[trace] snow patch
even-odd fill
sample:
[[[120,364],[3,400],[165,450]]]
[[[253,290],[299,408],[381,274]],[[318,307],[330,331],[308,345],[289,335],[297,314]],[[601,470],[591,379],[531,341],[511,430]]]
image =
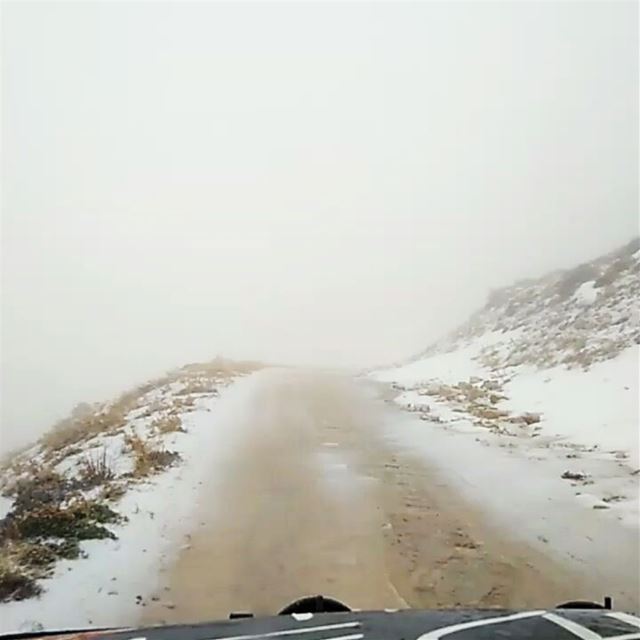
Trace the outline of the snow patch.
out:
[[[581,306],[589,306],[595,303],[597,299],[599,291],[595,286],[595,281],[588,281],[579,286],[574,294],[573,298],[576,303]]]
[[[8,498],[0,495],[0,519],[2,519],[8,514],[11,509],[14,502],[12,498]]]
[[[589,370],[568,370],[559,366],[548,370],[526,372],[514,377],[503,389],[509,399],[501,403],[501,407],[517,412],[533,411],[543,414],[541,426],[545,434],[558,435],[574,443],[625,452],[637,467],[639,460],[640,438],[639,426],[640,420],[638,403],[640,351],[640,346],[633,346],[620,353],[616,358],[592,365]]]
[[[481,345],[474,343],[468,346],[455,351],[439,354],[398,367],[371,373],[371,377],[377,380],[402,384],[413,385],[435,379],[448,383],[455,383],[473,376],[481,376],[485,371],[484,367],[475,360],[481,349]]]

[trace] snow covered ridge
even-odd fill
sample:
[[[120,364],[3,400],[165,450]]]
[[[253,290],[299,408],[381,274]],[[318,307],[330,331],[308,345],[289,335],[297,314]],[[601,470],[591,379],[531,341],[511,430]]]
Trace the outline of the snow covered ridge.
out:
[[[445,340],[433,345],[415,359],[419,360],[431,355],[459,350],[493,333],[493,339],[485,342],[475,355],[476,360],[487,367],[497,369],[525,364],[546,368],[561,364],[573,368],[587,368],[593,363],[612,358],[633,344],[640,344],[640,237],[620,249],[569,270],[552,273],[539,279],[522,281],[491,293],[484,308],[475,313],[467,322]]]
[[[521,457],[541,463],[540,469],[571,485],[576,499],[588,507],[635,527],[639,526],[638,495],[640,480],[640,377],[640,242],[638,238],[621,249],[583,266],[493,292],[486,306],[446,340],[436,344],[410,363],[368,374],[376,380],[393,383],[397,393],[395,402],[421,419],[427,431],[435,429],[463,434],[483,447],[499,448]]]
[[[164,478],[180,473],[181,464],[190,461],[210,435],[211,425],[210,412],[221,390],[238,378],[259,369],[257,363],[239,363],[218,359],[211,362],[188,365],[126,393],[112,403],[78,406],[71,416],[57,424],[35,444],[7,458],[0,472],[0,602],[15,604],[47,594],[48,578],[54,577],[58,583],[62,566],[65,573],[83,569],[80,559],[92,554],[101,545],[109,544],[112,552],[132,528],[144,542],[145,536],[134,525],[139,519],[139,501],[147,505],[151,499],[139,500],[142,494],[151,495]],[[0,616],[11,618],[4,604]],[[185,506],[173,505],[178,511]]]

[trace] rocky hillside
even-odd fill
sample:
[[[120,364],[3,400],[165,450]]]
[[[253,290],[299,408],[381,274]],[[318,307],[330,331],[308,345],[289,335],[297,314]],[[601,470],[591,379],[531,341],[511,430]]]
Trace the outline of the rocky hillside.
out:
[[[483,338],[485,343],[476,356],[480,363],[493,369],[501,369],[524,364],[545,368],[561,364],[571,368],[588,367],[594,363],[613,358],[629,346],[640,343],[640,238],[636,238],[623,247],[592,261],[568,270],[554,272],[538,279],[524,280],[492,292],[483,308],[478,311],[462,326],[446,339],[435,344],[414,359],[419,360],[437,353],[452,352]]]

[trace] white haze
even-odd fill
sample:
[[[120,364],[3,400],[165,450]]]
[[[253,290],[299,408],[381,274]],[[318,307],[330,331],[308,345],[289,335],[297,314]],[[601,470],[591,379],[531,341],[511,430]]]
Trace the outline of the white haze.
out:
[[[5,2],[2,7],[2,449],[35,437],[79,401],[103,399],[177,364],[222,354],[276,362],[339,366],[364,366],[405,357],[452,328],[484,300],[489,288],[588,259],[629,240],[638,228],[638,10],[635,2],[444,3],[65,3]]]

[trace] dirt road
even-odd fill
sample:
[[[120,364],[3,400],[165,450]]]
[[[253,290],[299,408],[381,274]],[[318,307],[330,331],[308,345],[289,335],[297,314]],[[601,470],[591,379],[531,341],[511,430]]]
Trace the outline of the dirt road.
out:
[[[246,437],[223,469],[213,469],[211,485],[202,487],[209,504],[154,599],[144,609],[143,623],[193,621],[226,617],[230,611],[251,611],[257,614],[272,614],[288,602],[304,595],[321,593],[338,598],[355,608],[441,607],[445,606],[512,607],[551,606],[567,599],[598,596],[577,575],[572,575],[538,552],[514,542],[484,521],[483,514],[454,495],[437,475],[410,454],[392,450],[375,426],[380,417],[379,402],[367,397],[355,382],[342,377],[289,371],[271,374],[256,389],[246,415]]]

